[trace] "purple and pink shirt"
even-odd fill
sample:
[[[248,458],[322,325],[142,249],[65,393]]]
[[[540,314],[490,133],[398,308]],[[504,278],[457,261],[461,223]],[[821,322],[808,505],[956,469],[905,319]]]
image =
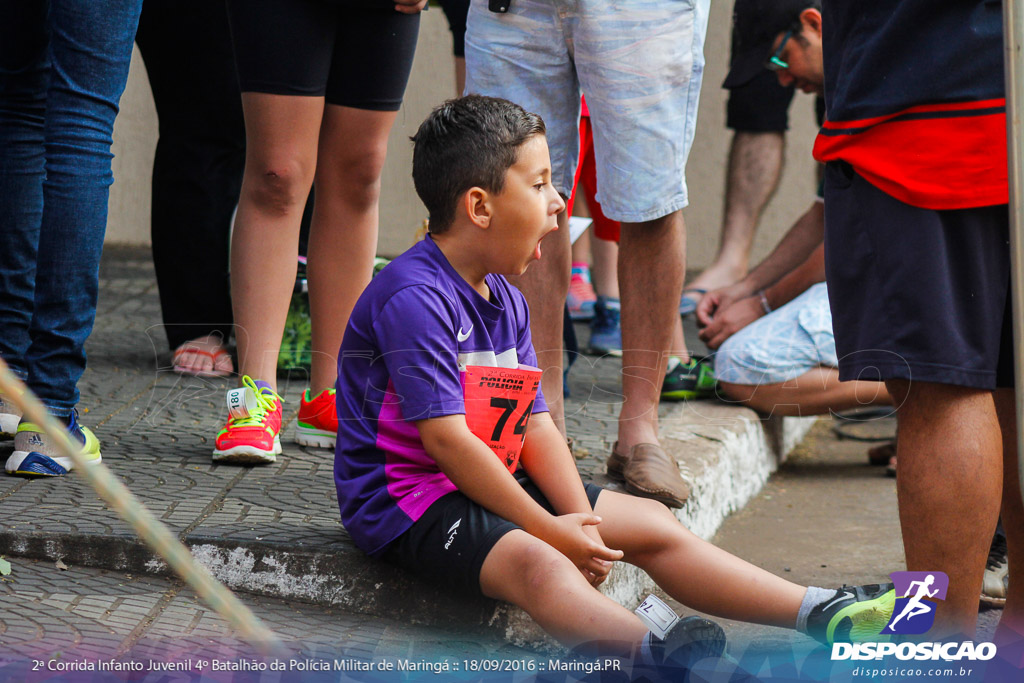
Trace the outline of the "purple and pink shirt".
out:
[[[357,545],[370,555],[377,555],[414,523],[436,500],[456,489],[424,448],[414,421],[465,413],[463,377],[466,366],[488,366],[506,368],[537,364],[529,330],[529,313],[523,294],[499,275],[486,275],[491,300],[486,300],[457,273],[429,235],[383,269],[362,294],[350,317],[339,355],[337,392],[338,428],[335,465],[335,477],[342,523]],[[549,410],[539,389],[532,413]]]

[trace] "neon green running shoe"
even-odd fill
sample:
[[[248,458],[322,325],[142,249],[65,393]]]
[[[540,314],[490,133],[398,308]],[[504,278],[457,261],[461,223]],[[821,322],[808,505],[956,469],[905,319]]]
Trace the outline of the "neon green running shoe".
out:
[[[17,429],[14,443],[15,449],[6,462],[5,467],[7,473],[20,476],[50,477],[61,476],[72,470],[74,466],[73,461],[59,452],[51,440],[38,425],[27,422],[21,422]],[[70,416],[67,431],[73,442],[80,443],[82,455],[90,465],[101,463],[100,442],[92,431],[78,423],[77,409]]]
[[[896,598],[893,583],[849,587],[844,585],[828,600],[814,607],[807,618],[807,631],[809,635],[825,645],[830,645],[836,642],[888,641],[892,636],[880,634],[891,618]]]
[[[667,371],[663,383],[661,394],[661,400],[691,400],[711,397],[715,395],[715,390],[717,382],[709,358],[693,355],[688,363],[682,363],[680,358],[673,356],[668,359]]]

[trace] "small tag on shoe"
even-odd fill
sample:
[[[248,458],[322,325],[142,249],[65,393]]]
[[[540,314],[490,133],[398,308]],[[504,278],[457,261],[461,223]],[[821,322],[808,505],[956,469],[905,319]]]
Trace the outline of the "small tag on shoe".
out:
[[[639,606],[635,611],[637,615],[659,640],[664,640],[666,635],[680,619],[671,607],[654,595],[649,595]]]
[[[233,389],[228,391],[226,398],[229,414],[234,419],[242,419],[250,417],[257,407],[257,398],[251,388],[247,387]]]

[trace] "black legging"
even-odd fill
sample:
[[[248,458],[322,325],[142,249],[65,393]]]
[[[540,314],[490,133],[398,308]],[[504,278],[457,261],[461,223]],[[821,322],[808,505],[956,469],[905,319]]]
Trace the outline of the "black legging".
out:
[[[224,3],[207,0],[145,0],[136,39],[146,65],[159,119],[159,137],[153,169],[151,223],[153,254],[166,333],[172,349],[191,339],[214,333],[229,338],[233,322],[228,273],[230,219],[239,198],[245,156],[245,136],[238,81],[235,70]]]

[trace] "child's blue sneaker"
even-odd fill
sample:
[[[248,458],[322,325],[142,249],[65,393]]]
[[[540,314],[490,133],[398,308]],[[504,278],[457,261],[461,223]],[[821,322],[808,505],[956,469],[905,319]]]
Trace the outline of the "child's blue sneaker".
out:
[[[589,343],[589,353],[596,355],[609,355],[618,357],[622,356],[622,347],[620,317],[620,300],[599,295],[595,303],[593,319],[590,326],[591,332]]]
[[[6,462],[5,468],[8,474],[24,476],[61,476],[72,470],[74,466],[73,461],[68,457],[61,455],[51,440],[38,425],[22,421],[15,436],[15,449]],[[77,409],[72,412],[67,430],[72,439],[82,445],[82,454],[91,465],[101,462],[100,443],[92,431],[78,423]]]

